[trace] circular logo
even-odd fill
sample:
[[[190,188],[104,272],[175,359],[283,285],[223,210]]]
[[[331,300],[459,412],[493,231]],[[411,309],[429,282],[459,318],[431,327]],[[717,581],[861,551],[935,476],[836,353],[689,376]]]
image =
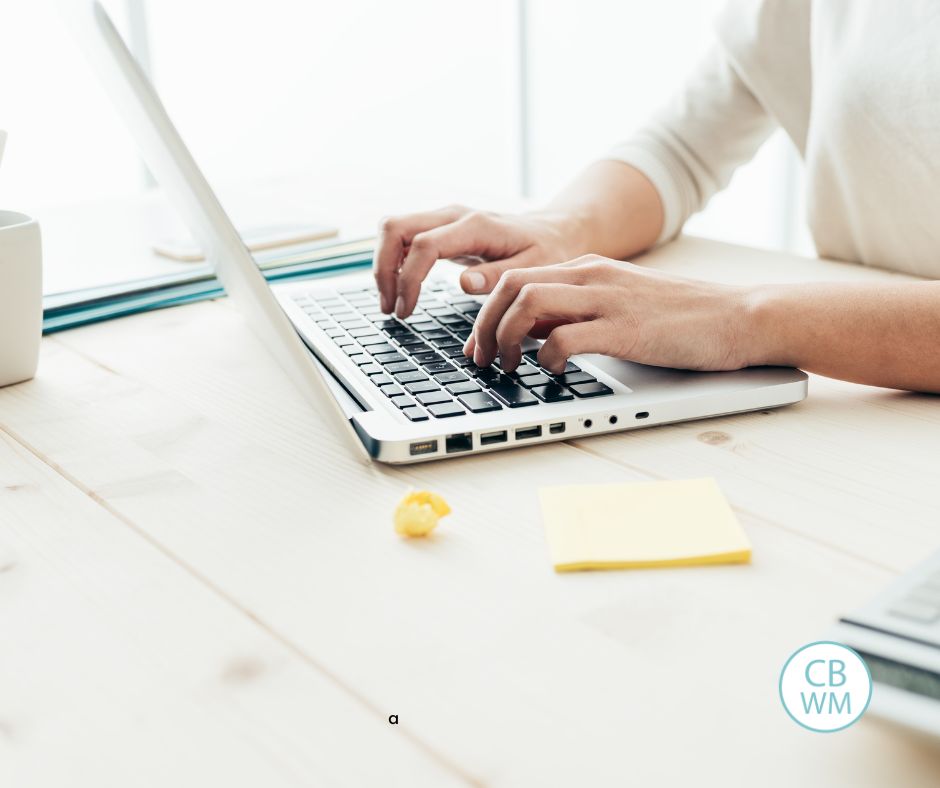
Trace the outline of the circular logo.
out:
[[[842,730],[856,722],[868,708],[872,693],[872,680],[868,667],[862,658],[852,649],[839,643],[821,640],[804,646],[791,655],[784,665],[779,679],[779,694],[786,712],[796,723],[809,730],[826,733]]]

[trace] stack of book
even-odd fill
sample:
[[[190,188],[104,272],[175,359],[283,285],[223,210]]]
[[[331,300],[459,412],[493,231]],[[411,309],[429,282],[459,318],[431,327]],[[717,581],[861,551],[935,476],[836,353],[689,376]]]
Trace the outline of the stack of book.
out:
[[[222,297],[225,293],[208,264],[196,266],[184,273],[158,276],[105,286],[53,294],[44,297],[43,329],[44,334],[151,310]],[[254,253],[254,257],[267,280],[271,282],[333,275],[353,269],[368,267],[372,262],[374,239],[368,238],[352,241],[319,243]]]

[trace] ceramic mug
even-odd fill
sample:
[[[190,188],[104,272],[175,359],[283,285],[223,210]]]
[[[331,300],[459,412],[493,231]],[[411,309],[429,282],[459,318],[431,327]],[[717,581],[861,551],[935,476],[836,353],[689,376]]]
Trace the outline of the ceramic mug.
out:
[[[35,375],[38,362],[42,323],[42,258],[40,229],[36,220],[23,214],[10,211],[0,211],[0,387],[30,379]]]

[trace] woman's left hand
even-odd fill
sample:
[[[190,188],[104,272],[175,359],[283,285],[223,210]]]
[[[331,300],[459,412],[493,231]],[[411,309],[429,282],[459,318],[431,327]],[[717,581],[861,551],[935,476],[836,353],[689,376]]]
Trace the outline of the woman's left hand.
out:
[[[502,369],[510,373],[521,361],[521,344],[526,336],[547,337],[538,355],[540,365],[556,374],[562,371],[569,356],[582,353],[598,353],[651,365],[697,370],[734,370],[748,365],[747,339],[748,289],[682,278],[630,264],[591,255],[562,264],[505,271],[481,311],[463,351],[480,366],[490,365],[499,354]]]

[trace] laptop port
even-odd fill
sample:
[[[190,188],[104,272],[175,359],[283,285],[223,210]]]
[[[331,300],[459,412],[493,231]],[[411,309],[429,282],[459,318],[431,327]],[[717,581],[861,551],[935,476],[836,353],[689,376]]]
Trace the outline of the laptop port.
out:
[[[446,436],[446,454],[470,451],[472,448],[472,433],[461,433]]]
[[[557,434],[565,432],[565,422],[559,422],[557,423],[553,423],[549,425],[549,432],[552,434]]]
[[[542,432],[542,427],[539,425],[531,427],[516,429],[514,435],[516,440],[523,440],[541,436]]]
[[[504,431],[499,431],[480,434],[480,445],[483,446],[506,442],[508,437],[507,431],[503,430]]]
[[[429,440],[410,444],[410,455],[413,456],[423,455],[435,453],[438,448],[438,440]]]
[[[643,411],[644,412],[639,412],[635,414],[635,418],[638,419],[645,419],[649,417],[649,412]]]

